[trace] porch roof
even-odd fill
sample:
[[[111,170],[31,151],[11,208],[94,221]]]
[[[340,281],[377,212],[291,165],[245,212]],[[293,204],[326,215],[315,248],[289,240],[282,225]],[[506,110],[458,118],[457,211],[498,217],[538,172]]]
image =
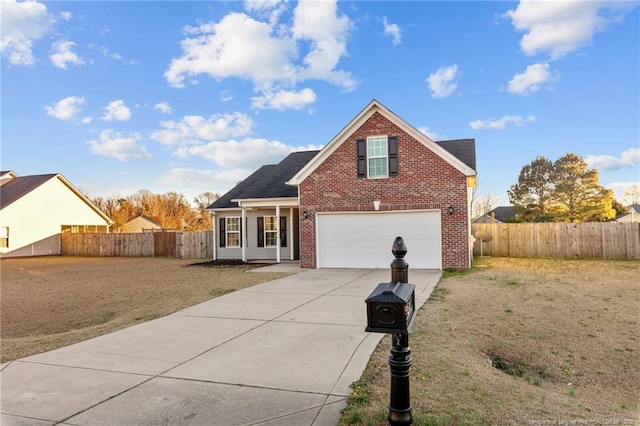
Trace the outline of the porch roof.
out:
[[[287,185],[286,182],[292,177],[320,151],[315,150],[313,151],[302,151],[291,153],[279,163],[276,165],[264,165],[229,191],[209,206],[208,205],[207,210],[230,209],[239,207],[239,201],[248,200],[254,201],[264,199],[281,199],[292,198],[297,200],[298,194],[298,188],[293,186]]]

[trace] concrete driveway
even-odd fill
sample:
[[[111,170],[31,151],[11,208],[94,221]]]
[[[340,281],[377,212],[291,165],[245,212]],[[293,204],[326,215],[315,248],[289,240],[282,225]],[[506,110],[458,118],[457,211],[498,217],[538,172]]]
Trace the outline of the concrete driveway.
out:
[[[297,274],[222,296],[162,318],[56,350],[3,364],[1,368],[0,421],[2,425],[286,425],[336,425],[350,393],[349,385],[359,378],[382,334],[366,333],[366,298],[378,283],[390,281],[390,270],[335,269],[301,270],[295,265],[275,265],[267,268],[293,268]],[[422,306],[440,277],[440,271],[409,270],[409,281],[416,285],[416,306]]]

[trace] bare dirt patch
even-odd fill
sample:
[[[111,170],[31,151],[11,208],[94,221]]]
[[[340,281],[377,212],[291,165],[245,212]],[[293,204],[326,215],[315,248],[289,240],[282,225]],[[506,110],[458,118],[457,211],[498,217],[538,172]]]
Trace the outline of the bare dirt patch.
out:
[[[475,424],[480,425],[548,424],[640,424],[640,262],[485,258],[472,273],[442,279],[427,304],[419,311],[410,339],[413,364],[411,375],[411,399],[415,425]],[[341,424],[383,425],[388,412],[389,394],[388,360],[390,340],[387,335],[374,353],[362,378],[356,385],[358,400],[345,412]]]
[[[288,275],[284,273],[246,273],[255,266],[189,266],[199,260],[160,258],[106,258],[43,257],[37,258],[3,259],[0,263],[0,313],[1,361],[4,362],[53,349],[173,313],[179,310],[227,293]]]

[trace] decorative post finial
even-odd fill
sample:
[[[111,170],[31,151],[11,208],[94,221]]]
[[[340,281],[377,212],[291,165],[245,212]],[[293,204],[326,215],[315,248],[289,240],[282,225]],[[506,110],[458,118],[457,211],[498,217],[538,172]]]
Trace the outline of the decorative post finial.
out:
[[[395,258],[390,264],[391,270],[391,282],[396,283],[408,283],[408,263],[403,259],[407,252],[407,247],[402,237],[398,235],[395,239],[392,246],[392,252]]]

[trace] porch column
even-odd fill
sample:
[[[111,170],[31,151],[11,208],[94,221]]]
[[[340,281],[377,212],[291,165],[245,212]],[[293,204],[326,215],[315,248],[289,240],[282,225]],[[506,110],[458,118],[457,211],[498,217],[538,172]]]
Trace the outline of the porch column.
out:
[[[290,260],[294,261],[294,243],[293,245],[294,237],[294,227],[293,220],[294,208],[290,206],[289,213],[290,220],[288,221],[289,227],[287,234],[289,238],[288,246],[290,251]]]
[[[212,245],[212,260],[216,260],[217,251],[216,246],[218,240],[216,237],[216,217],[215,212],[211,212],[212,224],[212,239],[213,237]]]
[[[242,261],[245,262],[247,261],[246,244],[247,233],[246,232],[246,208],[242,206],[241,225],[240,223],[241,235],[241,241],[240,241],[242,253]]]
[[[279,230],[280,224],[280,206],[276,204],[276,227],[277,231],[276,252],[276,262],[279,263],[281,262],[281,247],[280,228]]]

